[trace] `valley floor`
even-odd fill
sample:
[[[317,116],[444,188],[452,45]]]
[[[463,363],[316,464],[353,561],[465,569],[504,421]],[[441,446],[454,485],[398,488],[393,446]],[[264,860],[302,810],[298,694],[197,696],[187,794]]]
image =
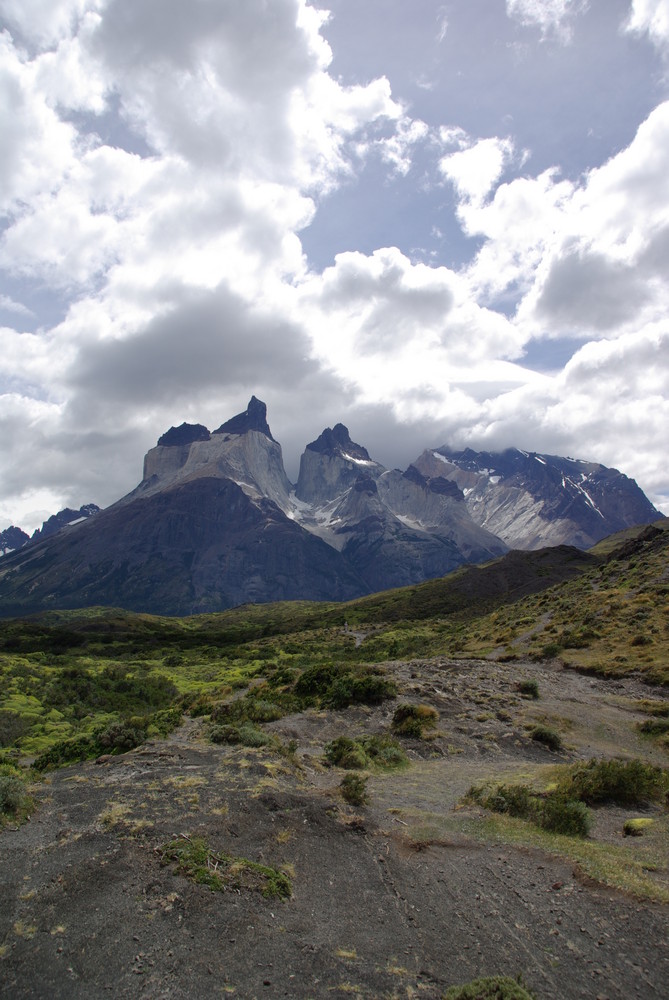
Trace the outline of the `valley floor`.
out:
[[[584,845],[531,833],[522,821],[495,822],[461,800],[472,783],[487,780],[534,780],[558,764],[594,756],[635,755],[666,765],[666,752],[638,734],[639,699],[660,699],[663,694],[632,679],[611,683],[548,664],[438,660],[386,663],[385,669],[398,680],[402,699],[433,705],[440,713],[438,733],[431,741],[406,740],[410,768],[368,778],[369,803],[354,809],[338,793],[344,771],[322,765],[323,747],[336,736],[387,731],[394,706],[300,713],[271,724],[269,728],[298,745],[294,756],[257,749],[213,745],[205,739],[205,722],[192,718],[167,739],[145,744],[129,754],[61,769],[36,786],[37,809],[28,823],[0,833],[0,988],[6,997],[79,1000],[105,998],[336,998],[441,998],[449,986],[487,974],[520,975],[540,1000],[661,998],[669,981],[669,904],[666,812],[599,808],[591,838]],[[162,846],[181,836],[204,838],[213,850],[283,870],[292,880],[292,897],[286,900],[265,898],[249,884],[218,893],[173,872]],[[561,730],[566,750],[556,755],[529,738],[527,726],[542,722]],[[623,821],[639,814],[657,820],[649,837],[622,838]],[[638,873],[638,895],[613,888],[616,866]],[[537,680],[539,700],[521,698],[516,685],[524,678]],[[593,878],[597,864],[609,874]]]

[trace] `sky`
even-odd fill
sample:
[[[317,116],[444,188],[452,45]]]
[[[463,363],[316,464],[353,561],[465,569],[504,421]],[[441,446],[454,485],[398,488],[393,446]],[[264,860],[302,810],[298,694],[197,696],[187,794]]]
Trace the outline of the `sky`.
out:
[[[61,507],[113,503],[141,480],[143,455],[169,427],[186,421],[214,428],[245,408],[252,393],[267,403],[269,424],[294,482],[304,446],[339,421],[383,465],[404,468],[427,447],[519,448],[601,462],[634,478],[657,507],[669,511],[669,0],[226,0],[0,0],[0,524],[32,530]]]

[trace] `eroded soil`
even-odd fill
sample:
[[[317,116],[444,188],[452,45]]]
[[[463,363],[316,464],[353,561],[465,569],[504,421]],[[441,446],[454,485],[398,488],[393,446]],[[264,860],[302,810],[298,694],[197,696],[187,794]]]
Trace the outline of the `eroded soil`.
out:
[[[458,805],[473,780],[525,776],[560,761],[638,751],[636,699],[660,696],[633,680],[612,684],[547,665],[435,660],[387,665],[399,682],[403,699],[431,703],[440,713],[439,733],[432,742],[406,741],[411,768],[369,778],[370,803],[355,810],[344,803],[337,788],[344,772],[322,766],[323,745],[334,736],[386,731],[395,705],[287,717],[269,727],[299,745],[295,759],[266,751],[211,745],[202,720],[190,720],[167,740],[145,745],[130,754],[62,769],[37,786],[38,809],[26,825],[0,833],[0,987],[10,998],[128,998],[291,997],[440,998],[449,985],[487,974],[519,975],[542,999],[664,997],[669,979],[669,906],[635,898],[585,880],[573,863],[535,848],[488,842],[474,834],[479,813]],[[286,870],[294,892],[284,903],[247,890],[214,893],[161,864],[160,845],[180,834],[204,837],[214,849]],[[559,729],[568,750],[556,756],[530,739],[526,726],[539,721]],[[623,810],[598,810],[594,837],[620,844]],[[537,702],[520,698],[515,685],[522,677],[537,679],[542,697]],[[653,877],[669,888],[668,872],[660,867]],[[643,754],[666,760],[645,741]]]

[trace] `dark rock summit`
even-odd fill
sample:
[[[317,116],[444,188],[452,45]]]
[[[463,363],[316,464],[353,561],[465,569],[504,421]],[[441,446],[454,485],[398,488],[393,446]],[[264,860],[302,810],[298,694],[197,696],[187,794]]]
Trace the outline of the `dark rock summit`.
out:
[[[208,441],[210,438],[210,432],[204,425],[196,424],[188,424],[184,422],[177,427],[172,427],[158,439],[157,446],[180,446],[189,445],[194,442],[199,441]]]
[[[218,434],[228,433],[233,434],[244,434],[250,431],[257,431],[267,436],[270,440],[274,441],[266,417],[267,408],[265,403],[259,400],[253,395],[245,411],[233,417],[224,423],[213,433]]]
[[[317,452],[332,457],[336,456],[366,461],[370,461],[370,457],[366,449],[352,441],[347,427],[341,423],[337,423],[333,428],[326,428],[317,439],[306,446],[308,450]]]
[[[18,527],[12,525],[0,532],[0,553],[5,554],[20,549],[30,540],[30,536]]]

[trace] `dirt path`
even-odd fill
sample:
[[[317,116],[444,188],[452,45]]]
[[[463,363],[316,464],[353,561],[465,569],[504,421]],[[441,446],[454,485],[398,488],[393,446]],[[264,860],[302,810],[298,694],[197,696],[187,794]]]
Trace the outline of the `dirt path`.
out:
[[[661,998],[669,981],[669,909],[584,883],[567,863],[538,851],[475,842],[458,823],[454,807],[473,779],[491,773],[515,773],[553,759],[528,739],[522,725],[539,715],[562,718],[571,757],[588,755],[625,738],[633,743],[633,699],[649,691],[631,682],[615,687],[546,665],[509,668],[477,661],[465,664],[438,660],[392,665],[407,698],[431,702],[440,710],[442,734],[431,745],[409,744],[413,765],[408,771],[370,778],[371,804],[355,811],[336,794],[341,772],[321,767],[322,746],[335,735],[386,728],[392,706],[292,716],[272,725],[284,737],[298,739],[300,765],[265,751],[217,747],[203,741],[201,720],[191,720],[167,740],[146,745],[127,755],[58,771],[38,788],[39,808],[29,823],[0,835],[0,988],[6,997],[79,1000],[100,998],[289,997],[440,998],[449,985],[487,974],[521,975],[542,1000]],[[158,847],[180,833],[205,837],[214,849],[282,868],[292,875],[293,898],[281,903],[250,891],[214,893],[162,867]],[[538,679],[542,699],[531,704],[518,696],[514,686],[523,670]],[[416,837],[441,823],[443,836]]]

